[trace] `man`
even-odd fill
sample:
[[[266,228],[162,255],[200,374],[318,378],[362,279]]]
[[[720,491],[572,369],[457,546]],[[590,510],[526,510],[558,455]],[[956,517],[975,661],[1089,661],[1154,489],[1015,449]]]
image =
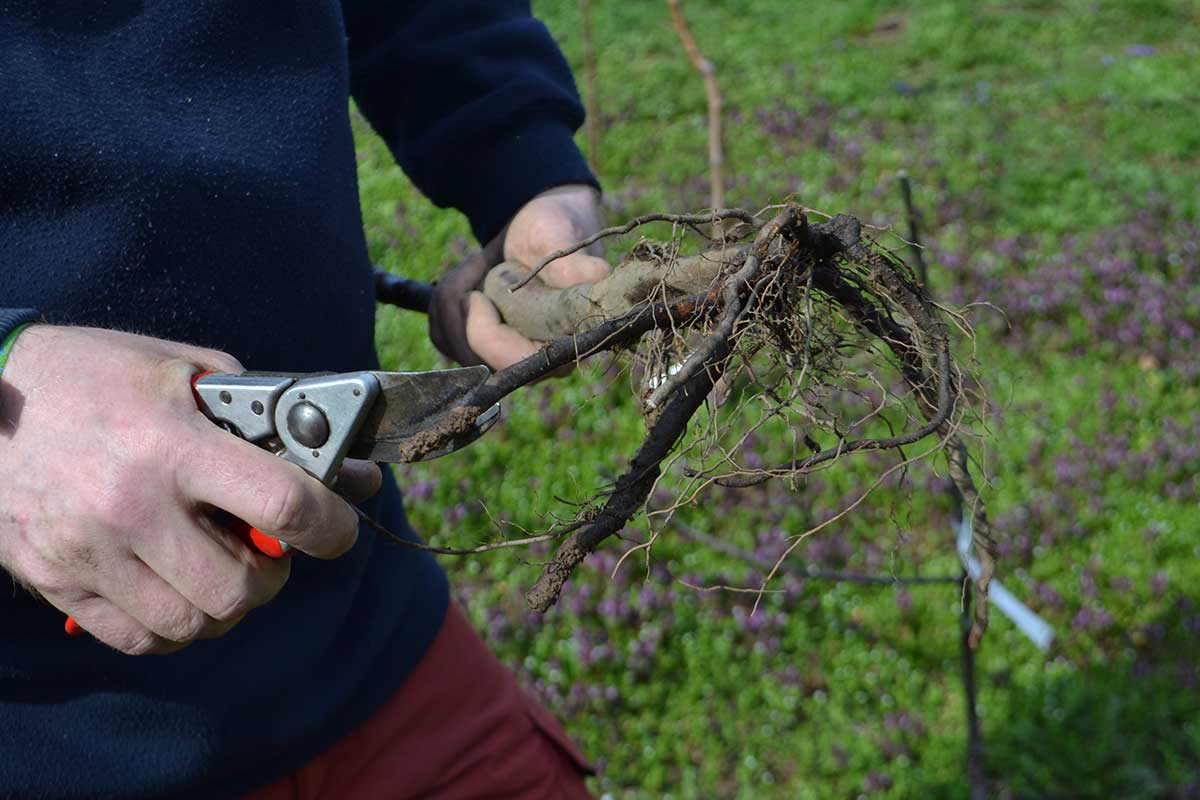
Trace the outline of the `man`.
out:
[[[593,231],[597,224],[595,182],[571,140],[583,116],[568,68],[547,32],[518,0],[239,2],[235,0],[122,0],[82,3],[10,0],[0,6],[0,335],[6,346],[0,378],[0,561],[15,583],[0,599],[0,796],[75,797],[228,796],[257,791],[264,797],[584,797],[577,756],[545,712],[529,703],[448,603],[445,576],[430,556],[360,535],[347,502],[291,465],[220,430],[195,411],[188,380],[199,370],[347,371],[374,367],[372,282],[358,205],[348,93],[428,197],[464,212],[487,250],[445,278],[435,299],[432,336],[445,353],[502,367],[533,350],[472,287],[486,266],[502,255],[528,263]],[[347,462],[338,486],[394,530],[407,530],[397,487],[371,463]],[[299,555],[276,561],[252,553],[217,522],[217,512],[230,513],[292,544]],[[604,261],[581,253],[556,264],[548,279],[563,285],[603,277]],[[71,614],[91,636],[71,640],[62,633],[63,614]]]

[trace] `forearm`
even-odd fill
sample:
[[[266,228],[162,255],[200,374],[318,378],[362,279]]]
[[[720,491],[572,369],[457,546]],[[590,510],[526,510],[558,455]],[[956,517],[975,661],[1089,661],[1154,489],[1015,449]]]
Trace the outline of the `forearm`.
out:
[[[566,61],[543,24],[531,16],[528,2],[509,0],[451,0],[382,4],[345,0],[344,7],[349,43],[352,91],[360,108],[417,186],[438,205],[459,208],[469,217],[477,237],[486,242],[532,197],[551,187],[574,183],[598,185],[571,137],[583,120],[583,109]]]

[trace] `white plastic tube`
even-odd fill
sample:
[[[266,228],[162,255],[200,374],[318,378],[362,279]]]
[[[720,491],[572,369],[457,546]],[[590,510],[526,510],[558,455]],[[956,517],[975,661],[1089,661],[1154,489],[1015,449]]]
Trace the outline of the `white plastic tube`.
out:
[[[993,579],[990,583],[988,592],[990,604],[1006,616],[1043,652],[1047,651],[1055,635],[1053,628],[1043,619],[1019,600],[997,580]],[[972,553],[973,528],[969,514],[964,513],[958,527],[956,544],[960,559],[972,580],[977,580],[981,572],[981,565]]]

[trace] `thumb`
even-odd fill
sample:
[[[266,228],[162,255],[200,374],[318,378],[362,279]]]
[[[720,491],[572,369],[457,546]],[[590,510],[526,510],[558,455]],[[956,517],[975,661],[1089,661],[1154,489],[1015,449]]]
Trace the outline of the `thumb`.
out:
[[[382,484],[382,473],[379,467],[371,461],[346,458],[339,471],[333,488],[352,503],[358,503],[367,500],[379,490]]]
[[[481,292],[475,291],[469,295],[466,323],[466,339],[472,351],[495,370],[503,369],[538,351],[539,346],[523,336],[514,328],[504,324],[497,309]]]

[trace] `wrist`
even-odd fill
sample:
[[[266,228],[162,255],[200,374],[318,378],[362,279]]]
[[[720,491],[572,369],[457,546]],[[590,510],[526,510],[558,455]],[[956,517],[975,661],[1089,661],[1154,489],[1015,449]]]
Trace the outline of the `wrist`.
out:
[[[473,158],[465,159],[447,171],[444,183],[459,189],[452,201],[470,220],[474,234],[480,242],[487,242],[528,202],[542,193],[571,185],[586,185],[597,189],[599,184],[573,140],[571,127],[551,113],[531,114],[507,130],[496,132],[493,139],[476,151]]]

